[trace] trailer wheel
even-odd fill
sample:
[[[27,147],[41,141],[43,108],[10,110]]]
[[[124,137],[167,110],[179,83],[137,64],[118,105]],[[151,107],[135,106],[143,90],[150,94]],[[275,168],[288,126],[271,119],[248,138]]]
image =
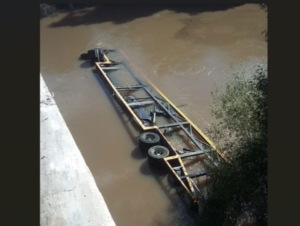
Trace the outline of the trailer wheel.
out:
[[[163,159],[164,158],[168,156],[169,156],[169,152],[168,148],[164,147],[165,146],[155,145],[157,146],[152,146],[148,151],[148,161],[149,165],[154,166],[158,168],[162,168],[164,162]]]
[[[141,134],[139,138],[139,146],[141,151],[146,151],[153,146],[158,145],[160,141],[160,137],[156,133],[150,132],[145,132]]]
[[[168,156],[169,155],[169,151],[168,148],[167,148],[163,146],[157,145],[152,147],[148,150],[148,154],[150,158],[157,159],[162,159]]]

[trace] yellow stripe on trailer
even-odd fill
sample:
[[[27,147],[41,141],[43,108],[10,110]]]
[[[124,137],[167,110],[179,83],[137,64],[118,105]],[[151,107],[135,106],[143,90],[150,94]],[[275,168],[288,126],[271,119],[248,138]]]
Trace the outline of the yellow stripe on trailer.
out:
[[[192,198],[193,198],[193,196],[190,191],[184,183],[175,172],[172,168],[171,166],[165,158],[164,159],[165,162],[171,170],[173,174],[180,182],[185,189]]]
[[[190,119],[179,109],[159,90],[150,80],[145,77],[145,78],[153,87],[166,101],[168,101],[171,106],[183,116],[183,118],[187,120],[200,135],[212,146],[225,161],[229,162],[229,161],[223,153],[218,149],[217,148],[209,138],[205,136],[205,135]]]
[[[118,98],[124,105],[131,114],[133,118],[138,124],[143,131],[154,129],[158,131],[163,135],[160,131],[160,130],[158,126],[145,126],[132,109],[124,99],[117,89],[112,83],[105,72],[104,71],[101,67],[101,65],[106,64],[110,64],[112,63],[104,53],[104,58],[108,61],[104,62],[95,62],[96,66],[99,70],[103,76],[105,80],[109,85],[113,91],[113,95],[116,95]],[[144,76],[144,77],[148,82],[177,112],[181,114],[181,115],[192,127],[194,129],[198,132],[198,136],[200,134],[204,140],[208,142],[217,152],[225,161],[229,162],[229,161],[224,154],[219,151],[213,143],[213,142],[209,140],[199,128],[182,112],[151,82],[148,78]],[[168,163],[169,160],[178,159],[179,162],[182,167],[183,172],[185,176],[189,175],[188,174],[185,168],[181,158],[173,148],[166,138],[164,139],[169,143],[170,147],[174,150],[175,154],[175,156],[169,156],[163,159],[170,169],[175,176],[180,182],[187,191],[189,195],[193,198],[194,198],[194,194],[195,190],[190,178],[186,177],[186,179],[189,186],[191,190],[188,189],[188,188],[172,168],[169,162]]]
[[[113,90],[114,95],[117,95],[118,97],[123,103],[126,107],[128,111],[129,111],[140,126],[144,131],[146,128],[140,120],[132,110],[130,106],[128,104],[119,93],[117,89],[114,86],[110,80],[107,76],[103,69],[102,69],[100,65],[103,63],[95,62],[97,63],[95,63],[97,67],[101,72],[103,75],[105,79],[109,84],[110,86]]]

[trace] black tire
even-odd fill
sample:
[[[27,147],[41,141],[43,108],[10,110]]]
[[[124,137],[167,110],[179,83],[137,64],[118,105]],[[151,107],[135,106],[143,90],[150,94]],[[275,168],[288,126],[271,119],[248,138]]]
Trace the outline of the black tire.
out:
[[[88,53],[82,53],[80,56],[81,59],[86,60],[90,59]]]
[[[158,160],[162,159],[168,156],[169,156],[169,152],[168,148],[167,148],[163,146],[158,145],[151,147],[148,151],[148,156],[151,158]]]
[[[162,168],[164,165],[163,157],[164,158],[168,156],[169,156],[169,152],[168,148],[167,148],[163,146],[157,145],[149,148],[148,153],[148,161],[149,165],[159,168]]]
[[[141,134],[139,138],[139,147],[141,151],[146,151],[153,146],[158,145],[160,141],[160,138],[158,134],[151,132],[145,132]]]
[[[89,50],[88,53],[89,59],[93,59],[96,58],[95,52],[94,49],[93,50]]]

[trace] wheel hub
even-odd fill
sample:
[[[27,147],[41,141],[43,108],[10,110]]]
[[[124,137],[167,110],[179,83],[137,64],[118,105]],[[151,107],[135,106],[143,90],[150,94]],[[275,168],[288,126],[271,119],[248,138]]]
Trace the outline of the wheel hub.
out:
[[[151,135],[147,135],[146,138],[146,140],[151,141],[155,139],[155,137],[154,136],[150,134]]]
[[[163,151],[161,150],[155,150],[154,153],[156,155],[163,155]]]

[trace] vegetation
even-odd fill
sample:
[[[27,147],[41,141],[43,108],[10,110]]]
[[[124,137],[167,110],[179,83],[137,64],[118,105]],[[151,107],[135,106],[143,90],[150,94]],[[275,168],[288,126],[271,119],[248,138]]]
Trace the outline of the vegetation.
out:
[[[47,4],[43,3],[45,4],[40,4],[40,17],[42,18],[47,16],[52,15],[55,13],[56,9],[54,5],[55,4]]]
[[[267,225],[267,144],[268,140],[267,133],[268,102],[267,99],[268,81],[267,76],[268,72],[266,64],[257,65],[256,70],[252,73],[247,73],[246,69],[232,73],[223,87],[216,87],[212,94],[213,98],[212,113],[218,121],[208,128],[208,134],[215,140],[217,145],[229,158],[231,163],[222,161],[217,168],[214,168],[213,183],[208,187],[206,192],[199,196],[200,201],[199,216],[199,225],[242,225],[247,223],[247,225]]]
[[[91,7],[96,5],[97,4],[87,3],[73,4],[69,3],[53,3],[49,4],[47,3],[43,3],[45,4],[40,4],[40,16],[41,18],[53,15],[55,15],[56,11],[59,10],[73,10],[86,8]]]
[[[261,9],[265,11],[267,14],[268,12],[268,7],[265,3],[261,3],[263,4],[260,4]],[[265,39],[267,42],[268,38],[268,31],[266,28],[263,32],[265,35]]]
[[[213,101],[211,108],[212,115],[216,118],[217,122],[208,127],[208,134],[215,142],[218,148],[223,151],[230,161],[230,164],[222,160],[217,167],[210,166],[214,172],[213,177],[213,181],[202,194],[199,195],[200,202],[198,218],[198,223],[203,226],[208,225],[212,226],[217,225],[267,225],[267,184],[268,128],[268,69],[267,64],[256,65],[256,70],[252,73],[245,69],[237,71],[232,71],[228,77],[226,84],[221,87],[216,87],[212,93]],[[266,4],[261,4],[261,8],[268,13],[268,8]],[[268,29],[264,30],[266,42],[268,39]]]

